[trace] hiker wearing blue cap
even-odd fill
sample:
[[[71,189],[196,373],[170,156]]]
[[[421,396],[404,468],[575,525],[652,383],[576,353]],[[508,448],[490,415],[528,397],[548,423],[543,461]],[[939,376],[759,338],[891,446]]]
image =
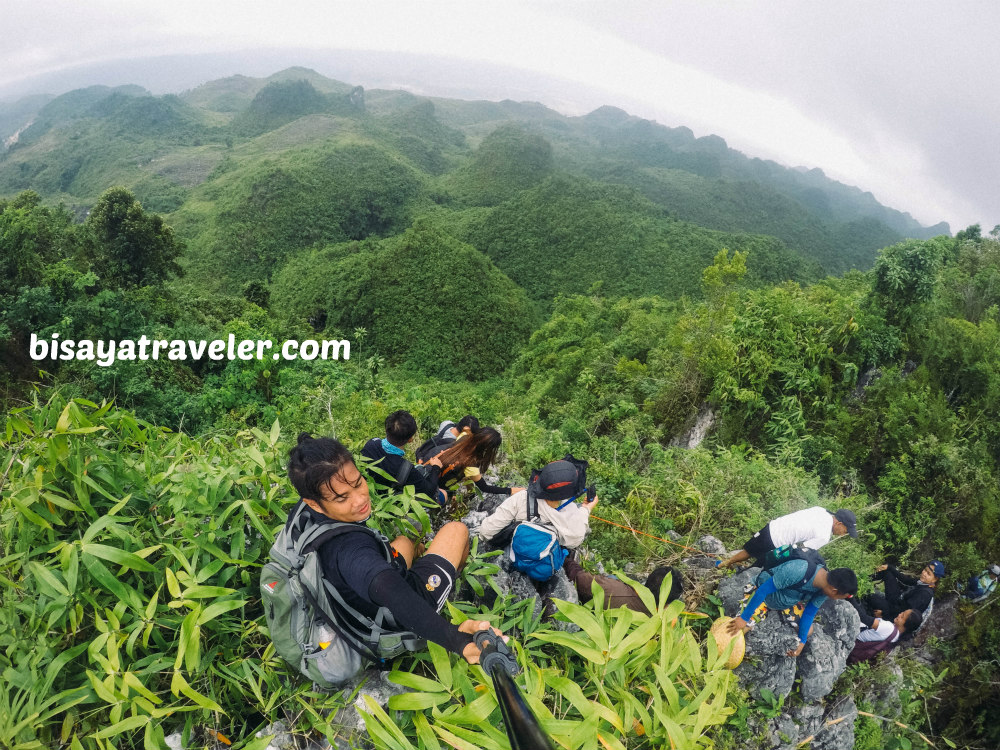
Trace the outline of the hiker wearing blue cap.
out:
[[[841,536],[847,534],[854,539],[858,536],[855,514],[848,509],[840,509],[833,513],[819,506],[815,506],[774,519],[758,532],[737,552],[725,560],[716,564],[719,568],[727,568],[752,558],[760,562],[768,552],[783,546],[798,544],[816,550],[828,543],[832,536]]]
[[[922,613],[925,622],[933,606],[934,593],[938,581],[945,576],[945,564],[939,560],[933,560],[924,567],[918,577],[906,575],[890,565],[881,565],[872,580],[884,582],[884,593],[874,592],[865,598],[864,608],[859,610],[862,623],[870,627],[875,618],[892,619],[905,610],[912,609]]]

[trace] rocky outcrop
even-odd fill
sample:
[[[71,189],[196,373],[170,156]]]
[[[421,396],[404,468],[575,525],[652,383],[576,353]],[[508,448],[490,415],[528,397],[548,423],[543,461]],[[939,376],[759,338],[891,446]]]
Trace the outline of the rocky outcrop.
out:
[[[689,430],[673,439],[669,444],[673,447],[679,447],[691,449],[697,448],[705,439],[714,425],[716,418],[715,410],[706,404],[699,409],[694,423]]]
[[[800,690],[803,700],[810,702],[821,700],[830,693],[836,681],[846,668],[846,660],[854,646],[860,627],[860,619],[855,609],[847,601],[828,600],[820,609],[806,647],[798,660],[797,670],[802,683]]]
[[[786,654],[798,644],[797,626],[786,622],[780,613],[772,612],[746,635],[747,655],[743,663],[734,670],[744,688],[759,700],[764,700],[767,691],[777,699],[789,696],[798,680],[801,704],[784,710],[760,729],[767,740],[763,748],[790,750],[808,741],[814,750],[851,750],[854,740],[854,720],[858,714],[853,699],[840,700],[831,706],[823,703],[846,668],[846,659],[854,644],[860,625],[860,620],[854,608],[844,601],[828,600],[819,611],[805,649],[797,659]],[[721,581],[717,593],[728,616],[738,616],[744,595],[752,588],[760,568],[749,568]]]

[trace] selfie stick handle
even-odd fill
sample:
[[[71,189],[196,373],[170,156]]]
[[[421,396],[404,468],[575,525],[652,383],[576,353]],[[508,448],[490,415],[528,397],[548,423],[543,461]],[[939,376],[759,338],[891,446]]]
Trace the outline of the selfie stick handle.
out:
[[[523,696],[512,678],[519,670],[515,656],[500,637],[488,630],[477,632],[474,639],[477,646],[481,649],[480,663],[483,668],[492,678],[510,744],[511,750],[555,750],[552,742],[542,729]]]

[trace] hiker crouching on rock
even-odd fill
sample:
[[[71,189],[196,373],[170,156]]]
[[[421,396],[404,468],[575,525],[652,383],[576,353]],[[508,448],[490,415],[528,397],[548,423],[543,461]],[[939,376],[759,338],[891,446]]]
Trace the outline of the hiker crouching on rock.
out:
[[[756,580],[757,588],[753,596],[738,617],[734,618],[727,626],[730,633],[747,630],[751,619],[762,603],[769,609],[783,610],[791,608],[802,601],[805,606],[798,625],[799,646],[788,651],[788,656],[796,657],[800,655],[807,641],[810,630],[817,611],[827,599],[848,599],[857,593],[857,579],[855,573],[846,567],[828,571],[825,566],[805,559],[793,559],[760,573]]]
[[[740,551],[718,564],[719,568],[727,568],[752,558],[759,562],[770,551],[786,545],[800,544],[811,549],[819,549],[830,541],[831,536],[841,536],[848,533],[852,538],[858,538],[855,513],[847,509],[840,509],[832,514],[822,507],[816,506],[785,515],[773,520],[751,538]]]
[[[469,550],[468,528],[460,522],[450,522],[441,527],[431,542],[426,554],[416,559],[413,542],[401,535],[391,542],[367,529],[365,523],[370,518],[371,506],[367,484],[346,447],[332,438],[314,438],[303,432],[290,453],[288,471],[290,480],[306,506],[307,522],[322,523],[327,519],[358,525],[358,533],[344,533],[330,540],[319,548],[323,576],[340,594],[350,607],[370,618],[375,618],[382,607],[388,610],[398,626],[462,656],[471,664],[478,663],[480,652],[471,635],[490,626],[486,621],[467,620],[457,627],[439,614],[457,579],[457,571],[463,566]]]
[[[412,485],[417,493],[442,502],[438,488],[438,481],[441,465],[439,461],[431,461],[419,470],[405,458],[405,446],[412,441],[417,431],[416,419],[407,410],[398,410],[389,414],[385,421],[385,438],[371,438],[361,450],[362,456],[372,461],[374,466],[393,478],[388,480],[377,472],[372,472],[371,481],[380,489],[400,493],[405,486]]]
[[[590,511],[599,503],[597,497],[585,502],[577,503],[577,492],[585,488],[581,486],[578,467],[566,459],[549,463],[539,472],[531,487],[514,493],[483,521],[479,529],[479,536],[486,541],[491,541],[506,529],[512,532],[515,525],[529,520],[528,491],[532,491],[541,502],[537,503],[538,523],[552,529],[558,538],[558,544],[567,549],[575,549],[582,544],[589,530]]]
[[[892,620],[876,618],[870,627],[863,627],[857,638],[855,645],[847,659],[847,664],[852,664],[873,659],[877,654],[890,651],[898,645],[901,636],[907,633],[914,633],[922,624],[922,614],[911,608],[900,613]]]

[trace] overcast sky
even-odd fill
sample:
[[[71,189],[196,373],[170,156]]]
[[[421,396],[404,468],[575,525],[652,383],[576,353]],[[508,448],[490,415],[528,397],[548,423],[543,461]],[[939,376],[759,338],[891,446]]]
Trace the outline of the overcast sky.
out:
[[[438,65],[420,87],[426,93],[446,93],[468,68],[464,61],[516,68],[517,92],[569,114],[580,114],[606,103],[671,126],[688,125],[698,136],[715,133],[749,155],[771,158],[790,166],[821,167],[829,176],[873,192],[882,203],[910,213],[925,225],[947,220],[955,230],[979,221],[986,232],[1000,221],[1000,43],[1000,3],[903,1],[771,2],[537,0],[533,2],[352,0],[348,2],[287,0],[87,0],[44,0],[38,3],[4,3],[0,52],[0,98],[24,93],[40,75],[126,58],[273,48],[402,52],[445,57],[454,66]],[[228,72],[259,74],[252,55]],[[502,80],[483,81],[484,93],[502,89]],[[492,67],[493,76],[503,78],[502,67]],[[554,90],[553,78],[566,84]]]

